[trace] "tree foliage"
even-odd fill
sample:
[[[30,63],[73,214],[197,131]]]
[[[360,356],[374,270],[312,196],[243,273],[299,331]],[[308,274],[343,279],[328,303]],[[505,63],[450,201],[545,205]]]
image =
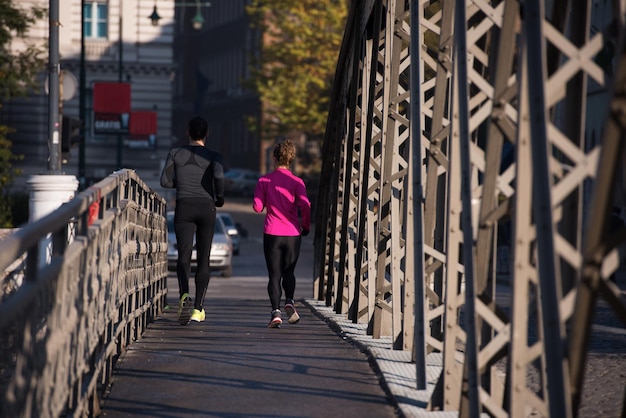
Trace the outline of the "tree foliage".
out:
[[[39,19],[43,18],[45,12],[42,8],[23,9],[14,5],[14,0],[0,0],[0,101],[23,95],[29,88],[35,85],[37,75],[44,67],[45,63],[42,58],[43,50],[40,45],[28,45],[22,50],[17,52],[11,51],[11,43],[14,38],[24,38],[29,28]]]
[[[18,51],[13,51],[11,47],[14,38],[24,38],[29,28],[39,19],[43,18],[46,11],[40,8],[24,9],[20,7],[12,0],[0,0],[0,112],[4,101],[25,95],[29,89],[36,85],[38,75],[44,67],[45,62],[42,57],[44,51],[41,46],[26,46]],[[7,139],[7,135],[13,130],[9,127],[0,125],[0,227],[12,227],[11,206],[12,201],[9,189],[15,176],[19,174],[18,170],[14,168],[13,163],[23,157],[12,153],[12,143]]]
[[[263,124],[263,136],[269,138],[294,130],[302,131],[314,137],[323,135],[328,113],[330,94],[338,56],[343,36],[348,9],[348,2],[337,0],[253,0],[246,9],[255,27],[263,32],[263,43],[260,53],[253,62],[250,81],[255,91],[259,93],[264,109]]]

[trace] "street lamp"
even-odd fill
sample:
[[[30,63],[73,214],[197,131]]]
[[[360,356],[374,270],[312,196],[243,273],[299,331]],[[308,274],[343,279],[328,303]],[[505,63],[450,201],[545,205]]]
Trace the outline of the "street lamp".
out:
[[[173,7],[196,7],[196,13],[192,20],[191,20],[193,28],[197,30],[201,29],[205,21],[202,15],[201,8],[204,7],[210,7],[212,3],[208,2],[201,2],[200,0],[196,0],[195,3],[175,3]],[[157,11],[156,3],[152,13],[149,17],[153,26],[158,26],[160,17]]]
[[[201,6],[198,6],[197,11],[193,19],[192,20],[192,25],[195,30],[200,30],[202,27],[204,23],[204,19],[201,12],[200,7]]]
[[[151,19],[152,26],[158,26],[159,22],[159,21],[161,18],[158,13],[156,3],[155,5],[153,11],[149,17],[150,21]]]

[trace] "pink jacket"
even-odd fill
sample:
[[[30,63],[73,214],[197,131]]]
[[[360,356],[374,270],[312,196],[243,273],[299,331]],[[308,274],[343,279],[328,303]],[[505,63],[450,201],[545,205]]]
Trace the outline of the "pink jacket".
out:
[[[263,176],[258,180],[255,190],[253,204],[254,211],[259,213],[266,209],[266,214],[264,226],[264,233],[276,236],[296,236],[301,234],[301,230],[310,230],[310,223],[311,205],[306,192],[306,188],[303,180],[293,174],[289,169],[277,168],[276,170]],[[298,209],[300,209],[301,224],[299,218]]]

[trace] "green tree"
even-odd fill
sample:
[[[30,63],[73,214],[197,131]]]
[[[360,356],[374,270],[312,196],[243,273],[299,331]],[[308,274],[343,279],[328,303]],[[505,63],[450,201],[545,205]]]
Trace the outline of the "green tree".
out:
[[[15,5],[13,0],[0,0],[0,111],[4,102],[13,98],[25,95],[37,83],[37,75],[44,69],[45,62],[42,57],[44,51],[41,46],[26,46],[16,51],[11,48],[13,39],[24,39],[30,26],[45,16],[45,10],[38,7],[25,9]],[[0,227],[13,227],[11,214],[12,198],[9,190],[14,178],[20,172],[12,164],[23,157],[12,153],[12,144],[6,136],[13,131],[10,127],[0,125]]]
[[[260,96],[264,108],[262,136],[266,139],[272,139],[276,136],[295,130],[303,132],[314,138],[321,138],[325,129],[329,106],[330,94],[340,48],[344,32],[349,2],[337,0],[253,0],[246,9],[255,27],[262,31],[263,37],[260,53],[253,62],[250,81],[252,87]]]

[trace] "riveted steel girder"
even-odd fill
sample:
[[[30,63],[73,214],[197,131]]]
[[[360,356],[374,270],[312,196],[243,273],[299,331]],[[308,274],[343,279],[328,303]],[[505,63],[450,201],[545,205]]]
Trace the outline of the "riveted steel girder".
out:
[[[431,1],[374,0],[353,2],[338,66],[325,141],[324,164],[316,236],[324,242],[318,257],[316,296],[357,322],[366,322],[373,338],[391,337],[391,348],[413,351],[418,389],[433,389],[429,408],[459,411],[460,416],[575,416],[580,399],[590,326],[596,300],[602,296],[626,323],[626,310],[618,288],[608,279],[618,266],[617,248],[626,238],[625,228],[609,231],[610,208],[626,203],[623,142],[626,124],[623,86],[626,68],[623,64],[624,3],[616,0],[604,14],[597,4],[564,0],[479,0]],[[426,357],[439,353],[442,371],[436,382],[427,382]],[[619,44],[615,67],[610,58],[610,43]],[[606,85],[612,73],[616,82]]]

